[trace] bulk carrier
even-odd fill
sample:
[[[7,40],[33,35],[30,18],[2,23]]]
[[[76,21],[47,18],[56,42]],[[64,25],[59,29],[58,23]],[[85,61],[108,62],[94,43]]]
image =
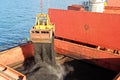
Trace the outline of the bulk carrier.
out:
[[[102,2],[98,2],[101,0],[89,0],[92,1],[97,1],[91,4],[87,5],[87,9],[89,5],[90,7],[91,5],[91,11],[87,11],[86,8],[86,6],[74,5],[68,6],[68,10],[54,9],[49,9],[48,14],[50,18],[50,21],[55,24],[55,30],[54,37],[55,35],[54,42],[55,52],[59,53],[59,54],[67,56],[73,58],[73,59],[84,60],[88,62],[105,68],[116,72],[120,72],[120,63],[119,65],[120,59],[120,42],[119,44],[120,38],[119,39],[120,31],[120,27],[119,29],[120,21],[120,0],[107,0],[107,5],[105,6],[99,6],[104,3]],[[28,42],[28,43],[0,52],[0,58],[1,58],[0,62],[3,66],[1,66],[0,70],[4,71],[8,68],[9,71],[8,65],[9,67],[10,67],[14,66],[22,62],[27,58],[35,56],[34,55],[34,46],[32,42]],[[22,80],[24,80],[25,76],[20,73],[16,73],[14,74],[19,76],[16,78],[22,77]],[[120,80],[120,76],[119,74],[113,79],[116,80]],[[51,32],[42,32],[46,34],[51,34]],[[100,11],[96,9],[100,8],[103,7]],[[12,80],[5,77],[6,79],[3,80]],[[0,74],[0,76],[4,77],[3,74]],[[14,70],[10,70],[10,71],[15,72]],[[39,36],[38,34],[37,38]]]

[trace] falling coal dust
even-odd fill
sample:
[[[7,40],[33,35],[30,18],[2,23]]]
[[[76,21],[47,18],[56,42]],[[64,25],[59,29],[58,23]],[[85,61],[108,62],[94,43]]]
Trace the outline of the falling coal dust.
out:
[[[65,74],[63,66],[57,64],[55,60],[55,57],[53,45],[52,43],[34,43],[34,50],[35,54],[34,57],[35,61],[35,65],[29,70],[29,73],[27,73],[27,79],[30,80],[63,80],[63,78]]]
[[[19,71],[26,75],[27,76],[27,80],[64,80],[64,76],[71,71],[73,71],[73,68],[70,68],[68,69],[64,66],[57,63],[56,64],[54,49],[53,43],[34,43],[34,54],[35,52],[34,58],[30,60],[26,60],[24,64],[23,69],[18,69],[18,71]]]

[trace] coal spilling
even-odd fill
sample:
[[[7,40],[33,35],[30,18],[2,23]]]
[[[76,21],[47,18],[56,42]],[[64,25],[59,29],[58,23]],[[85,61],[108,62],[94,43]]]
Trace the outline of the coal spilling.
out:
[[[55,57],[54,46],[54,39],[55,25],[53,24],[51,24],[48,14],[46,14],[40,13],[42,14],[37,14],[36,17],[36,22],[34,26],[30,30],[30,37],[32,42],[34,46],[34,62],[33,66],[29,65],[31,66],[26,68],[24,67],[26,70],[27,71],[24,71],[26,75],[28,80],[63,80],[63,76],[65,75],[63,66],[60,65],[56,63]]]
[[[27,80],[111,80],[115,77],[116,73],[112,72],[113,71],[106,70],[102,68],[90,65],[91,64],[84,63],[80,61],[73,59],[67,57],[63,55],[62,56],[57,54],[55,56],[54,45],[54,39],[55,25],[53,24],[51,24],[49,17],[47,14],[37,14],[36,18],[36,22],[34,26],[30,29],[30,38],[33,44],[34,50],[34,57],[25,60],[25,61],[22,67],[18,68],[17,70],[27,76]],[[69,49],[68,47],[67,49]]]
[[[60,64],[56,62],[55,57],[54,49],[53,44],[54,43],[34,43],[34,57],[32,58],[26,59],[22,67],[23,68],[20,68],[16,69],[27,76],[27,80],[64,80],[65,75],[70,72],[73,71],[73,68],[69,68],[67,69],[64,65],[60,65]]]
[[[34,50],[35,56],[34,54],[35,65],[30,69],[29,70],[27,73],[27,79],[30,80],[63,80],[63,78],[64,72],[61,72],[65,70],[62,70],[62,66],[56,64],[54,51],[53,44],[51,43],[34,43]]]
[[[24,62],[23,66],[18,68],[17,69],[17,70],[25,75],[26,75],[27,79],[28,80],[111,80],[118,74],[112,71],[108,70],[107,70],[103,68],[86,63],[79,60],[72,59],[68,57],[61,55],[55,54],[54,49],[53,43],[34,43],[34,55],[35,53],[34,57],[26,59]]]
[[[53,43],[34,43],[34,55],[35,53],[34,57],[36,64],[42,64],[40,63],[44,64],[44,63],[48,64],[52,66],[55,66],[56,65],[55,56]]]
[[[55,54],[54,47],[54,41],[51,42],[53,43],[33,43],[34,45],[34,57],[26,59],[24,62],[23,66],[19,68],[17,68],[17,70],[25,75],[26,75],[27,79],[28,80],[112,80],[117,74],[117,73],[107,70],[97,66],[94,66],[92,65],[78,60],[72,59],[63,55],[61,55]]]

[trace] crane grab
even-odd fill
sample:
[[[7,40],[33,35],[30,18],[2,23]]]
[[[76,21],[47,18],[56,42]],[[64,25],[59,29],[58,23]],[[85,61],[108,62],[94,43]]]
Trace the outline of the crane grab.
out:
[[[54,40],[54,35],[53,35],[55,30],[54,26],[55,28],[54,24],[51,24],[49,17],[49,15],[48,14],[44,14],[43,11],[43,5],[42,0],[40,0],[41,9],[42,13],[36,15],[36,20],[35,24],[30,30],[30,36],[32,43],[33,41],[34,47],[34,52],[35,56],[34,54],[35,61],[36,63],[45,62],[52,65],[53,64],[55,64],[54,47],[53,48],[54,44],[53,46]]]

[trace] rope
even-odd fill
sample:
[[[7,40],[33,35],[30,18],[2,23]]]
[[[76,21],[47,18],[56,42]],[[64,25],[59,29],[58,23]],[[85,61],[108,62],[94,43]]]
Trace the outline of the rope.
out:
[[[51,0],[48,0],[48,8],[50,7],[50,3],[49,5],[50,1]]]
[[[42,14],[44,13],[44,3],[43,5],[44,2],[41,0],[40,1],[40,9]],[[49,5],[50,1],[51,0],[46,0],[46,4],[48,5],[46,5],[45,6],[47,6],[47,9],[50,7],[50,3]]]
[[[43,5],[43,1],[41,0],[40,1],[40,5],[41,13],[45,12],[44,11]]]

